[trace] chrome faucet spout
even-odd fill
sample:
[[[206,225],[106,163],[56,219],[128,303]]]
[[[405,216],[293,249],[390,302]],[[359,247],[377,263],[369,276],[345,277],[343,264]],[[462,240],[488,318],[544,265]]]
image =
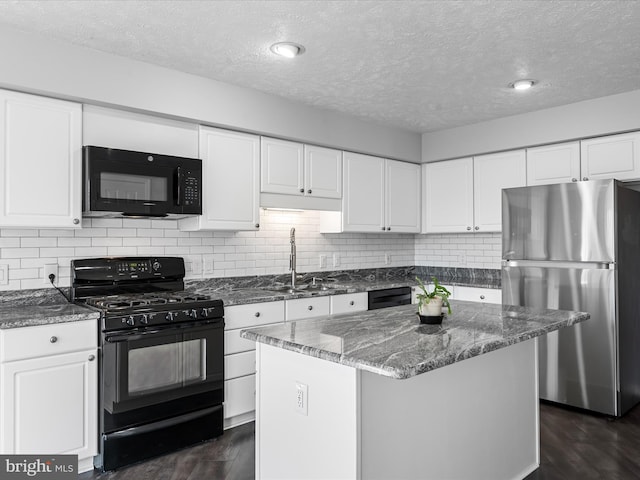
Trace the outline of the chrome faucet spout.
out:
[[[291,288],[294,289],[296,288],[296,275],[297,277],[296,268],[296,253],[295,232],[295,228],[292,227],[290,231],[290,242],[291,246],[290,257],[291,282]]]

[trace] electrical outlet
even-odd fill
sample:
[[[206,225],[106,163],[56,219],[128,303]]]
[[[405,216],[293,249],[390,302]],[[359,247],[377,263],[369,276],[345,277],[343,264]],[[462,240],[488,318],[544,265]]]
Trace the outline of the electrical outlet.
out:
[[[340,256],[338,253],[334,253],[333,256],[333,266],[334,268],[340,266]]]
[[[391,263],[391,256],[389,254],[385,254],[384,259],[385,266],[386,265],[390,265]]]
[[[319,255],[319,268],[324,269],[327,267],[327,256],[325,255]]]
[[[466,255],[464,254],[459,254],[458,259],[458,263],[461,265],[466,265]]]
[[[298,413],[307,417],[308,413],[308,385],[296,381],[296,393],[295,408]]]
[[[0,265],[0,285],[7,285],[8,283],[8,273],[9,265],[7,264],[4,264]]]
[[[51,274],[55,275],[54,283],[55,281],[57,284],[58,278],[58,265],[56,264],[45,264],[44,267],[43,283],[45,284],[49,284],[51,283],[49,277]]]
[[[213,255],[204,255],[203,258],[203,273],[206,274],[213,274],[214,272],[214,259]]]

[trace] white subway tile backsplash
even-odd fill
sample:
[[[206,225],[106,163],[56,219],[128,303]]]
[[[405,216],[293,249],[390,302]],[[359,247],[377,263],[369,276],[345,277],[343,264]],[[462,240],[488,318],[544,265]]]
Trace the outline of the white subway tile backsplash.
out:
[[[131,255],[163,256],[168,255],[185,257],[189,264],[188,278],[198,278],[249,275],[280,274],[289,272],[290,228],[296,227],[298,269],[301,273],[320,270],[319,255],[327,255],[327,271],[333,270],[332,255],[336,252],[340,257],[339,269],[371,268],[391,266],[420,265],[486,268],[500,268],[501,234],[404,235],[398,234],[319,234],[319,212],[283,212],[262,210],[259,231],[239,232],[183,232],[179,230],[177,222],[172,220],[126,219],[83,219],[83,228],[76,230],[0,229],[0,263],[9,264],[9,285],[3,285],[1,290],[43,288],[40,272],[46,264],[57,263],[59,267],[58,285],[68,286],[70,279],[70,263],[73,258]],[[385,255],[390,255],[391,265],[385,265]]]

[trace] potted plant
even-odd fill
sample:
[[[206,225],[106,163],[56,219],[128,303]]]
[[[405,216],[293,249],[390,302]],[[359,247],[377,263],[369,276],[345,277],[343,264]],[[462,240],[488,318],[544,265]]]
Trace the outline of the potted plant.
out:
[[[448,299],[451,294],[451,292],[439,283],[436,277],[431,277],[433,284],[433,289],[430,291],[418,277],[416,277],[421,292],[417,294],[417,298],[419,307],[419,315],[424,316],[436,316],[440,317],[442,314],[442,306],[446,307],[449,314],[451,313],[451,307]]]

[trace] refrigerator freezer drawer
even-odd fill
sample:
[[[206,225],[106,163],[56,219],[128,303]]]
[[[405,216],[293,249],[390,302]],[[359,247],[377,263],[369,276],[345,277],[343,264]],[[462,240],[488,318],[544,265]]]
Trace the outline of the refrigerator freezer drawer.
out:
[[[587,321],[569,328],[555,332],[539,339],[540,398],[611,415],[617,415],[617,353],[615,305],[615,270],[600,268],[565,268],[522,266],[505,266],[502,271],[503,304],[590,312],[591,318]]]

